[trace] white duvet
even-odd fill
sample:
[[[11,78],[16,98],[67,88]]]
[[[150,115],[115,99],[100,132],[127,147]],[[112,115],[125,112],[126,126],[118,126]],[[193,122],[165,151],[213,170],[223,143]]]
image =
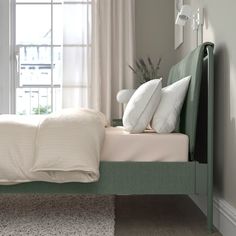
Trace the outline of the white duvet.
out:
[[[105,134],[105,119],[102,114],[91,110],[74,110],[69,109],[57,114],[45,116],[30,116],[0,115],[0,184],[12,184],[36,181],[43,181],[60,183],[71,182],[96,182],[99,178],[99,171],[100,153],[103,145]]]

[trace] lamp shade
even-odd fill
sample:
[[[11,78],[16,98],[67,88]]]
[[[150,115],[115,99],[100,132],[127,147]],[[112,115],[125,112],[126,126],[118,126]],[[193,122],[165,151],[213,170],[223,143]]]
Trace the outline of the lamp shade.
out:
[[[120,90],[117,95],[117,101],[120,103],[124,104],[128,104],[129,101],[133,94],[134,94],[135,90],[136,89],[127,89],[123,90]]]
[[[184,26],[186,23],[191,17],[192,12],[192,8],[188,5],[183,5],[181,8],[181,9],[178,13],[176,20],[175,24],[176,23],[178,25]]]

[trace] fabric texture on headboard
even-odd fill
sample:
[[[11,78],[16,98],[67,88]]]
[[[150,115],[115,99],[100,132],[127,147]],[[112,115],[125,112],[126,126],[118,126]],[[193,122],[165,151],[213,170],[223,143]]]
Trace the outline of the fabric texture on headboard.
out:
[[[197,48],[188,55],[181,61],[177,64],[172,67],[170,71],[168,81],[168,85],[169,85],[187,76],[191,75],[191,81],[189,87],[188,93],[186,97],[185,103],[181,112],[180,118],[179,129],[178,131],[185,134],[189,136],[189,148],[190,160],[195,160],[194,157],[196,141],[196,133],[198,113],[201,83],[203,76],[203,63],[205,55],[206,49],[209,46],[215,47],[212,43],[204,43]]]

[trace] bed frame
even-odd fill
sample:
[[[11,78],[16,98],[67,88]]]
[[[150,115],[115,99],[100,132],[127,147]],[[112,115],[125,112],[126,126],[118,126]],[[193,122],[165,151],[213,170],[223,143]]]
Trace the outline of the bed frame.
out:
[[[192,77],[191,82],[185,104],[181,113],[179,131],[189,136],[189,162],[184,163],[146,162],[101,162],[100,169],[101,176],[99,182],[87,184],[79,183],[72,183],[60,184],[41,182],[33,182],[10,186],[0,186],[0,194],[7,193],[49,193],[72,194],[90,194],[113,195],[132,195],[165,194],[171,194],[175,195],[180,194],[188,195],[193,194],[202,195],[206,195],[208,200],[207,216],[208,228],[211,233],[213,229],[213,120],[214,76],[213,71],[214,67],[213,56],[213,44],[209,43],[205,43],[196,49],[180,62],[171,69],[168,82],[170,84],[179,79],[191,75]],[[204,102],[207,106],[207,113],[206,120],[207,132],[206,145],[207,149],[206,154],[206,159],[197,159],[196,154],[197,120],[200,97],[201,85],[204,79],[203,66],[205,60],[207,67],[207,75],[205,81],[207,85],[207,97]]]

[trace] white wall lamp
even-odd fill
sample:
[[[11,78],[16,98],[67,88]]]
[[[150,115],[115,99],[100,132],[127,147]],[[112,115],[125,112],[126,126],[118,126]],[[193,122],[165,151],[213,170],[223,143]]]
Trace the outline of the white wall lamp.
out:
[[[202,8],[198,8],[196,12],[193,11],[190,5],[184,5],[180,6],[179,2],[177,0],[177,4],[176,8],[178,9],[178,12],[175,24],[177,24],[175,25],[185,26],[188,20],[192,20],[192,28],[195,33],[196,31],[196,42],[197,46],[202,43],[203,43],[203,34],[204,16],[204,9]]]
[[[178,9],[178,12],[175,24],[177,25],[184,26],[185,26],[187,22],[192,16],[192,8],[188,5],[183,5],[179,10],[179,6],[177,9]]]

